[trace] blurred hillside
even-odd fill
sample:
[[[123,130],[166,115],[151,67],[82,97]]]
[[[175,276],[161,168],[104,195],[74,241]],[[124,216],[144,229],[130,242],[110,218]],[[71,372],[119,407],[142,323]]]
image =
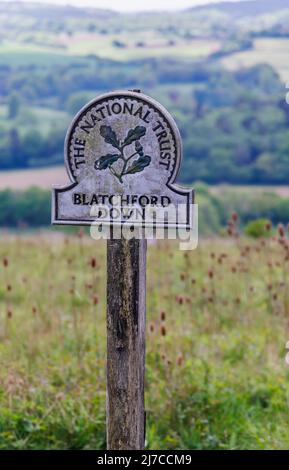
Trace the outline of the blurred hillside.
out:
[[[105,10],[75,8],[14,2],[0,4],[0,170],[37,168],[63,164],[63,142],[67,127],[74,113],[97,93],[119,88],[138,88],[162,102],[173,114],[181,130],[184,143],[184,161],[180,178],[185,184],[198,179],[212,184],[224,182],[239,184],[286,184],[289,176],[289,108],[285,100],[286,90],[285,85],[289,77],[288,53],[289,41],[289,6],[287,0],[257,0],[232,3],[227,2],[171,13],[121,14]]]

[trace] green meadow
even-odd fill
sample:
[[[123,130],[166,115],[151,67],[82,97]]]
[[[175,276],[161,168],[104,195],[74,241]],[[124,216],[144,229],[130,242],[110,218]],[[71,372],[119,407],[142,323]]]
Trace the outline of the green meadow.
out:
[[[147,303],[146,400],[147,419],[146,449],[287,449],[289,444],[288,426],[289,371],[285,359],[289,331],[288,274],[289,245],[286,235],[270,236],[255,241],[235,235],[235,222],[231,219],[232,236],[221,239],[204,240],[195,252],[180,252],[177,243],[159,242],[148,247]],[[46,232],[36,236],[6,235],[1,237],[0,306],[1,317],[0,332],[1,389],[0,402],[0,449],[105,449],[105,425],[106,302],[105,295],[106,272],[105,245],[79,233],[74,235]]]

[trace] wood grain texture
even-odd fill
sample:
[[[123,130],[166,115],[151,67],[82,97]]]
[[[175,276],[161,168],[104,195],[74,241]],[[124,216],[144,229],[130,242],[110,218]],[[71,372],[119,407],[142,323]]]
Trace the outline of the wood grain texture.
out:
[[[140,450],[144,448],[145,432],[144,387],[145,355],[145,328],[146,306],[146,240],[108,240],[107,245],[107,448],[111,450]]]

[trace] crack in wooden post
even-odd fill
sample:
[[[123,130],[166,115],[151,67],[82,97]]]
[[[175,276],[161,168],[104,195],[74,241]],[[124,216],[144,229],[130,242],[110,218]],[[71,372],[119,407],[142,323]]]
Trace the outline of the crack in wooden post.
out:
[[[107,450],[144,450],[145,438],[144,379],[145,367],[145,328],[146,306],[146,252],[147,244],[146,240],[108,240],[107,245]]]

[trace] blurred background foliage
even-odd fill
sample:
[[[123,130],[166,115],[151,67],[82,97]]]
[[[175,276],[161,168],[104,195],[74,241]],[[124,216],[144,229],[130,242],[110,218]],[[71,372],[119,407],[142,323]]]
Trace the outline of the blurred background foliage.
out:
[[[279,223],[287,224],[289,220],[289,198],[281,196],[273,192],[264,192],[257,189],[253,191],[239,187],[233,189],[229,186],[220,186],[217,191],[212,192],[209,186],[203,183],[196,183],[194,186],[196,190],[199,216],[199,233],[205,236],[213,234],[221,236],[225,235],[224,228],[230,214],[236,211],[238,214],[240,227],[245,228],[250,222],[260,219],[261,226],[265,219],[269,219],[275,226]],[[0,192],[0,227],[9,227],[13,229],[30,229],[48,226],[51,218],[50,203],[51,196],[50,191],[36,187],[32,187],[24,191],[18,191],[7,189]],[[254,236],[253,231],[249,229],[247,233]],[[263,235],[261,228],[259,237]]]
[[[286,0],[257,2],[237,2],[233,5],[221,4],[175,13],[151,13],[123,14],[102,10],[95,10],[11,2],[0,5],[0,169],[17,169],[63,164],[63,140],[68,123],[79,108],[98,93],[119,88],[140,88],[163,103],[175,117],[181,130],[184,143],[184,160],[180,180],[186,184],[199,179],[211,184],[225,182],[237,184],[278,184],[287,182],[289,170],[288,150],[289,146],[289,108],[285,101],[285,81],[289,76],[289,66],[285,65],[289,43],[289,10]]]
[[[55,176],[63,167],[63,147],[66,130],[74,114],[86,103],[98,94],[114,89],[140,88],[164,104],[176,119],[183,138],[184,157],[178,182],[190,185],[200,181],[209,186],[197,184],[201,234],[218,233],[229,211],[237,210],[244,225],[256,217],[270,218],[274,223],[288,221],[287,192],[276,186],[287,184],[289,175],[289,106],[286,102],[286,82],[289,76],[288,56],[289,38],[289,9],[287,0],[257,0],[250,2],[221,3],[175,12],[122,14],[106,10],[12,2],[0,4],[0,169],[3,177],[0,182],[1,198],[0,227],[41,226],[49,223],[48,204],[48,193],[42,192],[41,187],[49,188],[55,181],[40,182],[34,176],[34,184],[41,188],[17,192],[17,182],[26,178],[32,169],[55,169]]]

